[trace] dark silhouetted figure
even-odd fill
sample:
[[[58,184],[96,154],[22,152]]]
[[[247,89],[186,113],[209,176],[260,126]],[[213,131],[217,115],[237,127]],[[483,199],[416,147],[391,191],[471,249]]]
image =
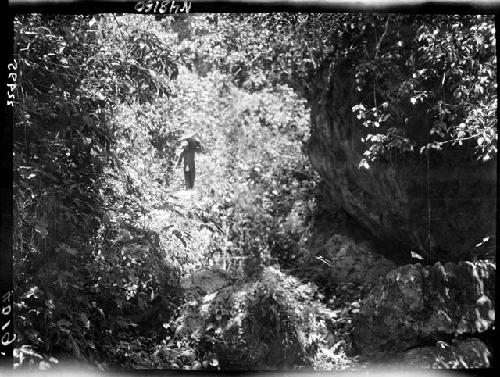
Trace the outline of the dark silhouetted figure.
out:
[[[186,191],[194,187],[195,177],[195,152],[203,152],[201,145],[199,141],[193,138],[185,138],[183,149],[177,162],[177,167],[179,167],[183,158],[184,160],[184,175]]]

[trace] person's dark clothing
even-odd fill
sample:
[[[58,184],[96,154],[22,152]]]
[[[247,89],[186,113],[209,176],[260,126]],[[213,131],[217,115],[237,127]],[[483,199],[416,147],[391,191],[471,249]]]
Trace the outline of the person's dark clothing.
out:
[[[186,189],[191,189],[194,187],[195,175],[195,152],[202,152],[201,144],[190,141],[189,140],[188,144],[181,153],[179,157],[177,165],[179,166],[182,158],[184,161],[184,176]]]
[[[195,170],[193,169],[194,170],[184,171],[184,176],[186,189],[191,189],[194,187],[195,175]]]

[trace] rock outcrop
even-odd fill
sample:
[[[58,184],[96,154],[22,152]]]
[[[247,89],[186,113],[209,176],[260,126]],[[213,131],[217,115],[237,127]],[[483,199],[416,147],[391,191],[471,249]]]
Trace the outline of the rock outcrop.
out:
[[[487,252],[494,256],[495,246],[491,239],[482,246],[485,250],[474,247],[484,238],[496,233],[496,160],[484,163],[474,158],[473,146],[456,146],[431,153],[428,166],[426,156],[417,152],[395,155],[388,159],[373,163],[369,169],[358,168],[367,146],[360,141],[373,131],[362,126],[352,112],[352,108],[369,94],[354,91],[355,79],[352,64],[339,62],[334,66],[324,66],[313,86],[311,114],[311,137],[308,143],[308,154],[313,165],[323,179],[326,192],[332,207],[341,207],[372,235],[389,246],[383,250],[388,257],[402,263],[409,263],[410,250],[421,253],[426,250],[430,262],[468,260],[475,254],[484,259]],[[404,126],[408,136],[420,143],[428,139],[428,134],[431,124],[425,108],[409,106],[399,111],[409,115]],[[387,127],[400,125],[387,120]]]
[[[450,343],[448,342],[438,341],[434,347],[420,347],[409,350],[404,355],[402,360],[405,366],[421,368],[446,369],[460,369],[483,368],[487,368],[491,367],[492,359],[492,353],[488,348],[480,339],[473,338],[462,340],[454,340]]]
[[[362,302],[360,311],[354,319],[354,327],[353,340],[356,348],[363,355],[376,355],[399,352],[456,336],[474,336],[495,328],[495,278],[496,268],[495,264],[487,261],[480,261],[474,263],[468,262],[437,264],[425,267],[418,264],[402,266],[388,273],[382,281],[374,287],[367,298]]]

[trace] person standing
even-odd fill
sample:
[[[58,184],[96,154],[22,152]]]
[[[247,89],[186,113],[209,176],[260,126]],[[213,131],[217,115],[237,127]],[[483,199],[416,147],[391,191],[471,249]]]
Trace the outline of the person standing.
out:
[[[183,142],[183,149],[179,156],[176,166],[178,168],[180,165],[182,160],[184,160],[184,177],[186,190],[193,189],[195,180],[195,152],[202,152],[201,143],[192,135],[182,138]]]

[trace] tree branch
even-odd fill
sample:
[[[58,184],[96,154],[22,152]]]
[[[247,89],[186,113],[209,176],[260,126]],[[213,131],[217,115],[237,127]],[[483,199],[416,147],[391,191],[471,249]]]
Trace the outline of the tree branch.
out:
[[[378,41],[377,43],[376,50],[374,58],[375,60],[378,56],[378,52],[380,51],[380,46],[382,41],[386,35],[388,31],[388,27],[390,16],[388,16],[388,17],[385,24],[384,31],[382,35]]]

